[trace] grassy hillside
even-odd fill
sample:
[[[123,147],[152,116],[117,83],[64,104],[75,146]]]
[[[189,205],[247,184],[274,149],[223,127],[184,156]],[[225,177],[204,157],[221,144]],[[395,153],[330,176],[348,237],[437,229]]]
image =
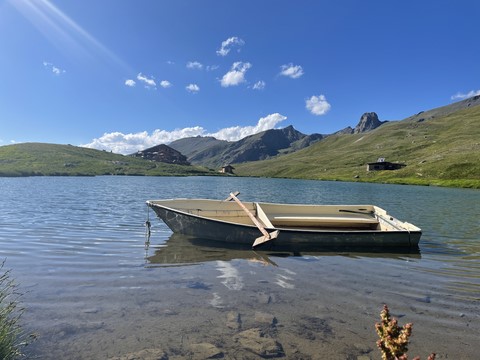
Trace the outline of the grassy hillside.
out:
[[[0,176],[83,176],[106,175],[165,175],[172,176],[203,175],[212,174],[205,169],[200,167],[175,165],[153,162],[103,151],[67,145],[62,145],[38,143],[24,143],[20,144],[0,146]]]
[[[196,137],[192,137],[184,138],[176,140],[169,144],[170,147],[178,151],[187,157],[191,162],[191,159],[197,159],[201,159],[205,156],[201,154],[210,149],[218,149],[211,153],[212,155],[224,150],[224,149],[228,147],[230,143],[228,141],[215,139],[214,137],[204,137],[198,136]]]
[[[415,184],[480,188],[480,106],[475,106],[446,115],[427,118],[414,117],[401,121],[388,123],[370,132],[360,134],[332,135],[305,149],[291,154],[264,161],[235,165],[236,173],[243,176],[285,177],[294,178]],[[380,156],[391,162],[401,162],[407,164],[404,169],[393,171],[366,171],[366,163],[375,162]]]

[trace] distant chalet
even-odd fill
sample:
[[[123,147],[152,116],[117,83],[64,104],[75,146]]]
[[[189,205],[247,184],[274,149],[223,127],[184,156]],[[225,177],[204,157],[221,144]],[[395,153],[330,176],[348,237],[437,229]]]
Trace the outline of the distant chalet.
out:
[[[233,166],[229,165],[225,165],[221,168],[220,172],[223,173],[230,174],[234,174],[233,171],[235,168]]]
[[[397,170],[402,168],[406,166],[406,164],[400,163],[394,163],[386,161],[385,162],[385,158],[379,158],[376,162],[368,163],[367,166],[367,171],[372,171],[393,170]]]
[[[139,151],[131,156],[137,157],[152,161],[166,163],[170,164],[185,165],[190,165],[186,157],[178,151],[164,144],[161,144],[142,151]]]

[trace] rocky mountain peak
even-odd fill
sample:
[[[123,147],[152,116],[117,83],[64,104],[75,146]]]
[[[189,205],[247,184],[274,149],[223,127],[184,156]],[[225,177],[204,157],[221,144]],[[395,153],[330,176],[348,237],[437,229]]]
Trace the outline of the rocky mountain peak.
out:
[[[363,114],[359,122],[353,131],[354,134],[361,133],[372,130],[378,127],[384,123],[378,119],[378,115],[374,112],[368,112]]]

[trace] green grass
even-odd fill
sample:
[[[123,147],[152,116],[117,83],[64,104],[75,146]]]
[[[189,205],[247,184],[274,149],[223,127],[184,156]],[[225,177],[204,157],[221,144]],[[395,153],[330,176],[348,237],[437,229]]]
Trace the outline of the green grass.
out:
[[[29,341],[33,341],[34,335],[28,336],[23,332],[19,322],[23,309],[19,307],[19,298],[21,295],[18,291],[17,286],[10,276],[10,271],[4,271],[4,261],[0,265],[0,359],[5,360],[13,360],[23,355],[22,349],[28,345]]]
[[[445,116],[419,122],[411,120],[387,123],[370,132],[350,135],[332,135],[303,150],[264,161],[239,164],[235,165],[236,173],[241,176],[277,177],[328,180],[375,182],[474,188],[480,189],[480,110],[480,105]],[[366,171],[366,163],[374,162],[380,157],[384,157],[388,161],[406,163],[406,167],[400,170],[390,171]]]
[[[154,162],[128,156],[102,151],[68,145],[64,145],[37,143],[24,143],[0,147],[0,176],[86,176],[109,175],[137,175],[172,176],[211,175],[216,173],[199,166],[186,166]]]

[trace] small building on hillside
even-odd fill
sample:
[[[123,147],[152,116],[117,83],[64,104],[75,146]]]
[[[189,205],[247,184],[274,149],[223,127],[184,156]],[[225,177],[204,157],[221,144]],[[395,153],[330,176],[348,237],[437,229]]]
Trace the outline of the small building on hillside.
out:
[[[227,165],[225,165],[221,168],[220,172],[222,173],[231,174],[235,174],[233,173],[234,167],[229,164]]]
[[[397,170],[402,168],[406,166],[406,164],[400,163],[394,163],[386,161],[385,158],[378,158],[377,162],[368,163],[367,166],[367,171],[371,171],[392,170]]]

